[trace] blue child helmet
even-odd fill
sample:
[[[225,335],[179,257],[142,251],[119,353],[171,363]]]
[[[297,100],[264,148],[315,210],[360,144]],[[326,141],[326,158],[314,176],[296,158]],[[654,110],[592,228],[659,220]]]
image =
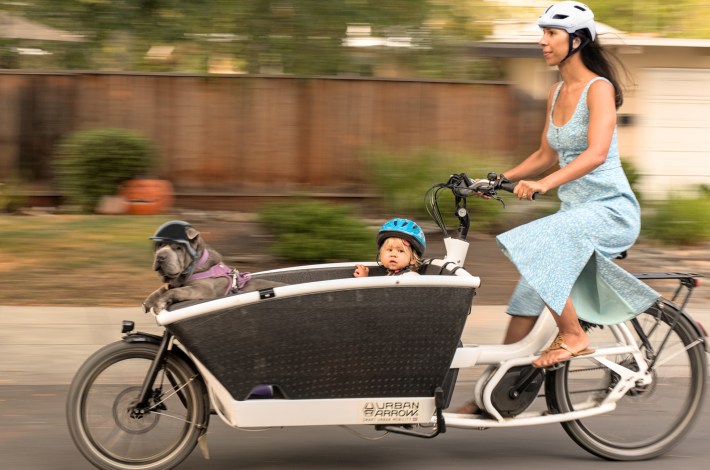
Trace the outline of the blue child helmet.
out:
[[[377,235],[377,245],[379,249],[387,238],[394,237],[403,239],[408,241],[416,253],[421,257],[425,251],[426,245],[426,241],[425,236],[421,228],[414,222],[410,220],[401,218],[394,218],[382,225]]]

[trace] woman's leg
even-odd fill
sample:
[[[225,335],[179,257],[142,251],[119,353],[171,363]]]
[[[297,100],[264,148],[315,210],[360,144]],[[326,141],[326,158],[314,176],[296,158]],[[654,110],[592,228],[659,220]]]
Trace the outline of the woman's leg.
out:
[[[580,324],[574,306],[569,297],[560,316],[553,312],[552,314],[559,329],[559,333],[567,347],[576,353],[585,350],[589,344],[589,339]],[[548,367],[559,362],[565,361],[573,356],[572,352],[565,349],[556,349],[546,351],[537,359],[532,364],[536,367]]]
[[[510,344],[518,342],[528,335],[534,326],[538,318],[537,316],[511,316],[504,339],[503,344]]]

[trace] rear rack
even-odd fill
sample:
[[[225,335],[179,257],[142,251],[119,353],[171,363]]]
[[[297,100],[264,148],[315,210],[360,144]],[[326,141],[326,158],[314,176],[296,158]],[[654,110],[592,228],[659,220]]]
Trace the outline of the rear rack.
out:
[[[677,304],[676,300],[684,287],[688,290],[680,306],[680,310],[683,311],[689,300],[693,289],[699,286],[699,278],[704,276],[700,274],[690,273],[666,272],[642,272],[640,273],[631,273],[637,278],[641,280],[678,280],[680,284],[676,290],[671,300],[673,302]]]

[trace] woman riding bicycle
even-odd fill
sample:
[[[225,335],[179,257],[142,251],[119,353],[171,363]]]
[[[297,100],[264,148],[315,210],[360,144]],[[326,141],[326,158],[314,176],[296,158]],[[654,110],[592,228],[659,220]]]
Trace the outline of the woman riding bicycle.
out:
[[[616,71],[597,39],[593,13],[586,5],[571,0],[551,5],[537,20],[544,33],[539,41],[545,62],[550,66],[557,66],[562,80],[550,88],[545,124],[539,149],[514,168],[504,172],[504,177],[517,183],[515,194],[520,200],[532,200],[536,193],[543,194],[557,187],[561,205],[559,212],[499,235],[497,239],[503,251],[518,268],[521,277],[506,311],[512,316],[505,339],[506,343],[516,342],[529,333],[545,306],[551,311],[559,329],[559,335],[533,364],[537,367],[548,367],[576,356],[589,353],[589,339],[577,319],[596,324],[612,324],[628,320],[651,306],[660,295],[610,261],[633,245],[640,231],[639,206],[621,166],[616,136],[616,110],[624,101]],[[558,164],[559,168],[537,179]]]

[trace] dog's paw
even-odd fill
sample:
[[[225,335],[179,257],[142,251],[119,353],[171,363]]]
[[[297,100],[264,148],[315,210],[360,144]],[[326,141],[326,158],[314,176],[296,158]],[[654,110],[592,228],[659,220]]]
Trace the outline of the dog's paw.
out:
[[[149,313],[157,314],[158,310],[156,304],[153,302],[144,302],[142,305],[144,313],[148,314]]]
[[[163,293],[161,289],[158,289],[145,299],[142,305],[145,313],[152,313],[156,314],[165,308],[165,301],[163,297]]]
[[[156,299],[158,300],[147,301],[143,303],[143,307],[144,313],[152,313],[156,315],[162,311],[168,306],[167,302],[163,299]]]
[[[160,300],[156,302],[153,308],[153,311],[156,315],[167,308],[169,304],[164,300],[166,299],[160,299]]]

